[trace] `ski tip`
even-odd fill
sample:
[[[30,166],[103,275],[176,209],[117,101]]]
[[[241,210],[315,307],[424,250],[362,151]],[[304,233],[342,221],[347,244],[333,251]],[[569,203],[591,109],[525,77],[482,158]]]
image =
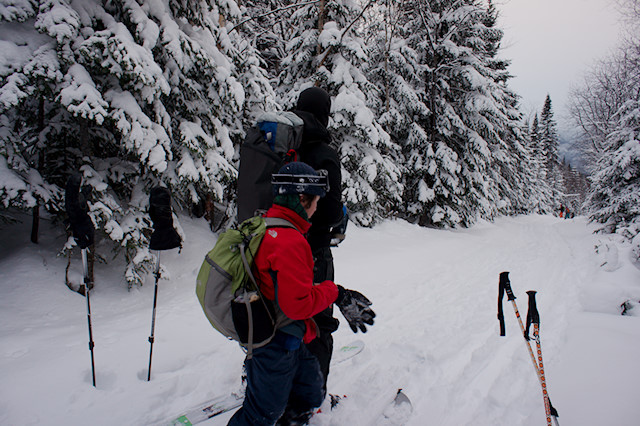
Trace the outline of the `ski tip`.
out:
[[[356,340],[352,342],[339,348],[339,351],[344,352],[348,352],[356,350],[364,347],[364,342],[361,340]]]
[[[397,392],[396,396],[394,399],[394,405],[398,406],[403,405],[408,405],[412,410],[412,404],[408,396],[404,393],[402,388],[399,388]]]
[[[401,388],[397,392],[393,402],[384,410],[383,415],[387,422],[397,425],[402,425],[407,423],[413,411],[413,407],[409,397],[405,394]]]

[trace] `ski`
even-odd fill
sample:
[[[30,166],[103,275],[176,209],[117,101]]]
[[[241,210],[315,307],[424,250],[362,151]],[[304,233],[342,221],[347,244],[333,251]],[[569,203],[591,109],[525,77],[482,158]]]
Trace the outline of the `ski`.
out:
[[[170,422],[164,423],[173,426],[190,426],[195,425],[216,416],[233,410],[241,406],[244,400],[244,388],[239,391],[226,395],[222,395],[193,408]],[[358,354],[364,349],[364,342],[361,340],[357,340],[347,345],[344,345],[334,352],[331,364],[334,366],[344,362]]]
[[[189,426],[197,424],[211,418],[239,407],[243,404],[244,398],[244,393],[240,391],[240,392],[218,397],[210,401],[199,407],[192,409],[185,414],[177,418],[169,424],[172,426]]]
[[[383,414],[387,424],[400,425],[406,424],[413,411],[413,406],[408,396],[399,388],[394,399],[384,411]]]
[[[356,340],[347,345],[342,346],[338,350],[334,351],[331,362],[332,365],[336,365],[341,363],[350,359],[361,352],[364,348],[365,344],[362,340]]]

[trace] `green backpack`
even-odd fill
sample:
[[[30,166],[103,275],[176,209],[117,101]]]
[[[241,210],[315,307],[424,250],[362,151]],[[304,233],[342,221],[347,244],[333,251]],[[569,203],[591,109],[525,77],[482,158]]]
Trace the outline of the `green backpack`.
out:
[[[207,253],[197,276],[196,294],[206,316],[214,328],[229,339],[235,340],[247,347],[251,357],[252,349],[266,345],[273,337],[277,329],[291,321],[287,319],[274,302],[265,299],[261,294],[251,269],[254,262],[254,257],[268,228],[278,227],[297,228],[287,220],[276,218],[267,218],[256,216],[242,222],[238,227],[221,233],[213,249]]]

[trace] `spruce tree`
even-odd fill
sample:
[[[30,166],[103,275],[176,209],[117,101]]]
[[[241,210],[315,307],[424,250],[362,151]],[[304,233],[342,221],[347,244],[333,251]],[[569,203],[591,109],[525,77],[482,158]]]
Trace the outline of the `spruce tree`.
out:
[[[130,285],[141,283],[153,259],[148,249],[149,219],[147,213],[148,190],[160,184],[171,189],[177,207],[187,208],[203,199],[210,199],[228,220],[233,214],[237,145],[243,137],[243,129],[257,109],[273,101],[273,93],[254,51],[227,32],[242,16],[234,1],[188,2],[159,1],[142,3],[132,0],[72,3],[56,0],[48,0],[35,7],[29,1],[16,6],[17,12],[7,18],[22,31],[33,33],[37,45],[21,56],[22,60],[2,76],[0,123],[2,166],[17,177],[12,191],[2,194],[4,205],[32,206],[32,199],[41,199],[54,212],[62,205],[61,191],[70,172],[80,170],[86,182],[93,187],[90,215],[104,239],[98,248],[110,247],[123,252],[126,263],[125,279]],[[44,146],[46,150],[40,163],[34,157]]]
[[[529,129],[529,156],[524,166],[529,168],[530,172],[533,176],[531,196],[532,211],[539,213],[553,213],[555,207],[553,203],[553,192],[546,179],[546,168],[547,160],[543,143],[540,133],[540,127],[537,112]]]
[[[277,77],[281,71],[281,61],[286,55],[286,43],[292,31],[289,21],[292,13],[300,7],[295,2],[284,0],[246,0],[242,2],[243,18],[234,28],[258,52],[263,62],[262,66],[271,78]]]
[[[618,113],[620,118],[616,130],[610,134],[607,140],[608,149],[606,153],[597,164],[598,172],[592,176],[592,188],[586,203],[591,210],[591,216],[594,220],[607,225],[607,232],[613,232],[631,226],[630,235],[632,237],[640,232],[640,101],[628,101]]]
[[[390,6],[395,11],[379,16],[396,16],[393,33],[378,31],[376,56],[371,71],[384,97],[382,115],[389,124],[393,136],[403,148],[405,160],[405,204],[408,217],[424,225],[451,226],[472,224],[477,217],[492,218],[495,214],[526,210],[529,206],[528,183],[532,179],[523,166],[528,154],[522,143],[524,139],[516,95],[506,86],[508,63],[497,58],[502,32],[495,27],[496,11],[490,4],[488,8],[478,1],[443,1],[397,2]]]
[[[410,24],[412,17],[412,6],[407,2],[385,1],[366,18],[370,24],[367,29],[368,45],[372,46],[370,51],[371,59],[366,70],[370,80],[377,85],[379,98],[375,111],[383,128],[387,129],[390,136],[402,149],[403,165],[403,203],[398,209],[401,216],[413,221],[420,221],[425,205],[433,201],[435,194],[428,182],[429,154],[430,149],[429,139],[421,124],[427,121],[430,112],[424,94],[427,66],[421,62],[420,53],[408,42],[413,33]]]
[[[361,23],[361,8],[356,2],[345,0],[321,1],[293,11],[290,21],[293,31],[286,46],[287,55],[282,61],[282,71],[279,76],[277,91],[286,109],[293,107],[300,92],[309,86],[316,85],[327,90],[332,97],[332,118],[330,122],[330,129],[342,163],[343,197],[354,220],[363,225],[372,225],[378,218],[388,216],[400,202],[402,196],[401,173],[399,150],[379,122],[373,108],[378,99],[376,87],[369,81],[363,71],[368,58],[368,49],[358,30]]]
[[[485,104],[494,105],[493,109],[483,106],[479,108],[482,116],[479,133],[487,140],[491,153],[491,160],[489,181],[497,187],[497,192],[490,191],[488,201],[499,207],[490,214],[511,214],[528,212],[538,205],[534,195],[538,190],[536,183],[536,176],[529,163],[531,156],[526,139],[527,128],[522,119],[522,115],[518,109],[518,96],[507,86],[511,76],[508,70],[510,62],[499,57],[503,31],[497,27],[498,12],[491,0],[489,0],[487,10],[481,19],[480,34],[483,41],[480,45],[481,56],[486,63],[487,91],[481,98]]]
[[[540,140],[544,151],[545,159],[545,168],[546,180],[555,192],[555,196],[559,196],[561,185],[561,179],[558,170],[558,153],[559,143],[557,129],[557,125],[554,116],[550,94],[545,99],[544,105],[540,115],[539,130]]]

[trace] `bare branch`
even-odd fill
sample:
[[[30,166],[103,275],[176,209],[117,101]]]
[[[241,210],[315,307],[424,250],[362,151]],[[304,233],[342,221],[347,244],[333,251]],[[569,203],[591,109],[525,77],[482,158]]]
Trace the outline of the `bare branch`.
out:
[[[289,9],[302,7],[308,5],[318,3],[323,0],[313,0],[304,3],[300,3],[282,7],[258,16],[248,18],[234,26],[229,32],[230,33],[235,30],[239,27],[248,22],[257,19],[261,18],[284,11]]]
[[[359,19],[363,16],[365,12],[376,0],[370,0],[368,4],[363,8],[359,14],[346,28],[342,33],[337,45],[341,45],[344,37],[347,33]],[[328,57],[332,52],[335,48],[336,45],[331,45],[326,51],[324,56],[316,68],[319,69],[324,63]]]

